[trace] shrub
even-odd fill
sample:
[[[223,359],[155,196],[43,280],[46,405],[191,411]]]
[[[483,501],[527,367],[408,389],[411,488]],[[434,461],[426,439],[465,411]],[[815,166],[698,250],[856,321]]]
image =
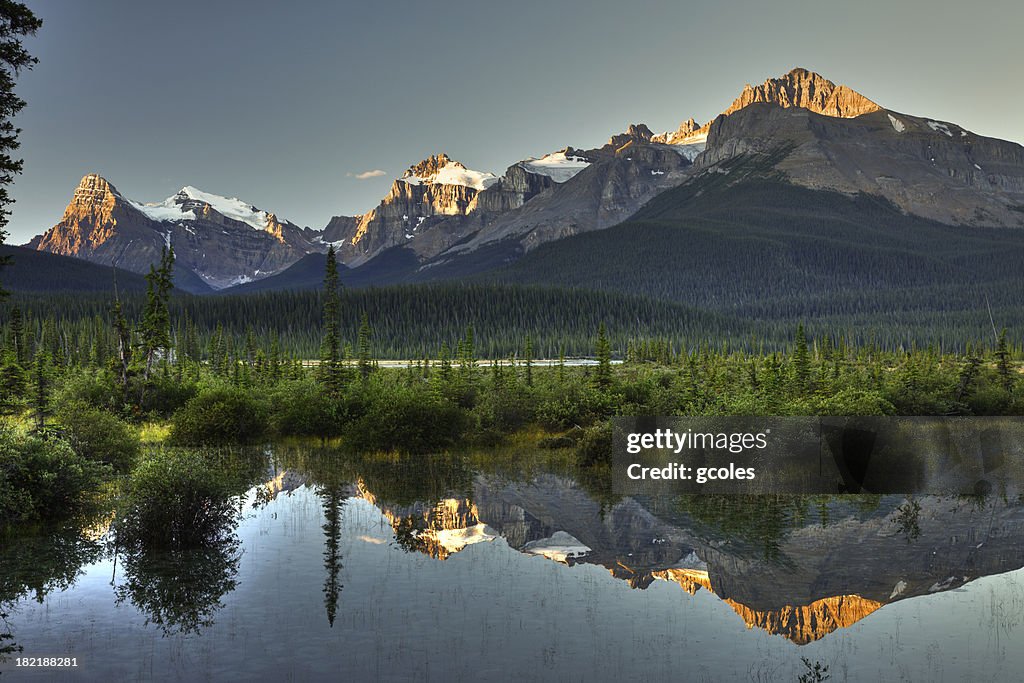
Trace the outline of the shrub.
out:
[[[149,453],[133,472],[127,485],[126,508],[117,527],[119,541],[128,546],[144,544],[150,547],[186,547],[215,540],[228,531],[235,512],[232,496],[238,493],[239,483],[236,473],[219,466],[216,454],[192,450],[160,449]]]
[[[0,520],[9,522],[58,519],[76,513],[83,508],[88,492],[99,484],[107,470],[105,466],[87,459],[76,453],[66,441],[56,438],[44,439],[40,437],[18,434],[8,430],[0,430]]]
[[[579,465],[587,467],[602,463],[611,464],[613,445],[613,427],[611,421],[608,421],[585,429],[577,447],[577,461]]]
[[[837,393],[822,400],[818,406],[818,414],[825,416],[872,416],[891,415],[896,413],[896,408],[877,392],[852,388],[845,388]]]
[[[344,405],[328,396],[316,382],[308,379],[280,383],[269,396],[273,409],[270,416],[271,427],[276,434],[290,436],[309,436],[330,437],[340,435],[342,423],[345,414]]]
[[[349,445],[355,449],[367,451],[385,451],[392,450],[410,453],[426,453],[438,451],[453,445],[460,438],[465,422],[465,416],[462,410],[447,400],[436,397],[421,388],[417,390],[395,387],[382,387],[369,390],[364,414],[346,425],[344,435]]]
[[[61,405],[72,403],[83,404],[93,408],[106,411],[110,413],[119,414],[124,410],[124,397],[116,385],[113,374],[108,371],[96,371],[94,372],[83,372],[67,377],[55,397],[54,404]]]
[[[140,448],[138,435],[128,424],[106,411],[98,409],[79,401],[60,404],[57,417],[68,441],[76,452],[90,460],[106,463],[119,472],[127,471],[138,457]]]
[[[242,443],[250,443],[263,437],[266,432],[267,411],[264,405],[243,390],[227,387],[218,387],[204,390],[187,402],[185,406],[174,414],[169,439],[171,443],[178,445],[196,445]]]

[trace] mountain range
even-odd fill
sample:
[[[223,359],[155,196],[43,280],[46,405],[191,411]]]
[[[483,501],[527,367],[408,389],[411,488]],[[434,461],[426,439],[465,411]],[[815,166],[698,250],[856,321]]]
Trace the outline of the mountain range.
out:
[[[886,268],[879,276],[899,287],[902,280],[928,287],[950,277],[969,280],[978,260],[992,257],[1001,274],[1024,249],[1024,146],[978,135],[955,124],[889,110],[851,89],[802,68],[746,88],[723,113],[703,125],[688,117],[677,130],[656,135],[645,124],[633,124],[598,148],[561,150],[514,163],[500,175],[473,170],[442,152],[409,166],[378,205],[359,216],[333,216],[322,229],[303,228],[246,202],[186,187],[161,202],[143,203],[125,197],[106,179],[94,173],[83,178],[59,222],[29,243],[28,247],[144,274],[166,244],[175,246],[179,286],[194,293],[318,287],[324,254],[333,244],[349,284],[377,284],[474,277],[609,288],[674,297],[691,292],[691,283],[666,290],[665,280],[699,280],[693,269],[672,267],[697,242],[711,242],[699,253],[713,260],[707,273],[732,262],[716,246],[761,243],[773,268],[797,267],[818,276],[823,263],[792,263],[814,242],[817,256],[841,261],[844,249],[869,259],[839,268],[852,278],[870,280],[869,268]],[[616,264],[636,249],[657,252],[672,253],[648,280],[623,286]],[[815,297],[845,285],[833,277]],[[764,290],[764,282],[753,281],[751,291]]]

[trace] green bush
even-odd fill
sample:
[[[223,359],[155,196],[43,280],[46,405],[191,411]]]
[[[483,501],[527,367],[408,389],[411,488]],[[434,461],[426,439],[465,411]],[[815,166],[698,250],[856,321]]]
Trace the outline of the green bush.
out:
[[[115,471],[124,472],[129,469],[139,456],[140,447],[138,435],[133,428],[107,411],[95,408],[83,402],[76,401],[60,404],[57,413],[57,419],[64,431],[65,436],[76,452],[90,460],[101,462],[112,466]]]
[[[579,465],[587,467],[602,463],[611,464],[613,445],[613,425],[608,421],[585,429],[577,447],[577,461]]]
[[[117,526],[118,540],[130,547],[141,543],[149,547],[186,547],[215,540],[226,532],[236,512],[232,497],[238,493],[239,482],[235,472],[219,466],[216,454],[193,450],[160,449],[149,453],[133,471],[127,486],[126,505]]]
[[[365,410],[361,416],[347,423],[344,434],[347,443],[353,448],[364,451],[399,451],[409,453],[426,453],[439,451],[454,445],[461,435],[466,422],[464,412],[449,401],[439,398],[422,388],[376,387],[367,392]]]
[[[82,509],[87,499],[87,493],[99,484],[108,468],[76,453],[66,441],[56,438],[45,439],[37,436],[23,435],[2,428],[0,432],[0,522],[10,522],[59,519],[74,514]]]
[[[151,415],[163,418],[171,417],[175,412],[183,408],[192,399],[197,396],[198,388],[194,383],[187,380],[181,381],[170,374],[166,375],[158,373],[151,377],[143,390],[139,384],[141,378],[135,382],[132,388],[133,395],[143,397],[138,409],[144,415]]]
[[[178,445],[198,445],[244,443],[251,443],[262,438],[267,431],[268,411],[266,406],[250,394],[240,389],[228,387],[216,387],[203,390],[173,415],[169,442]]]
[[[338,436],[341,432],[342,422],[346,413],[344,404],[329,397],[315,381],[306,379],[284,382],[276,386],[269,397],[270,404],[273,408],[270,415],[271,427],[275,434],[286,436],[306,436],[329,437]]]
[[[65,378],[60,389],[55,395],[54,404],[58,406],[71,403],[84,404],[93,408],[106,411],[114,414],[121,414],[125,408],[123,395],[117,386],[113,374],[105,369],[91,372],[81,372],[73,374]]]

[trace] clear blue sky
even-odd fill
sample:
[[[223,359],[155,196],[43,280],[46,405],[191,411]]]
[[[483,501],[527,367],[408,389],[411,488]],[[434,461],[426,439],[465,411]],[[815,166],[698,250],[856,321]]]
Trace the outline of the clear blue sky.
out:
[[[20,79],[19,92],[30,103],[20,117],[26,173],[16,181],[10,243],[21,243],[56,223],[81,175],[98,171],[127,196],[142,201],[159,201],[185,184],[244,199],[302,225],[321,228],[332,215],[360,213],[373,207],[408,165],[441,150],[475,168],[500,174],[511,162],[567,146],[594,146],[632,122],[645,122],[657,131],[672,129],[691,115],[704,122],[724,109],[745,85],[803,66],[856,89],[882,105],[898,111],[952,121],[980,134],[1024,141],[1024,3],[873,0],[851,2],[743,1],[704,2],[575,0],[340,2],[114,2],[103,0],[30,0],[29,4],[46,22],[29,46],[41,63]],[[379,168],[387,174],[360,181],[354,175]]]

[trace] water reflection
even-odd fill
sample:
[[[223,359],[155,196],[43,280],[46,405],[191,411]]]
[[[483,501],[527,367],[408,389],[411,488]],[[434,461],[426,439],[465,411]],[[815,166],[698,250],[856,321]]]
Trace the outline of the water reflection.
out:
[[[535,678],[635,677],[679,675],[678,666],[696,660],[707,678],[790,678],[803,671],[800,655],[831,663],[834,671],[916,679],[956,664],[931,642],[957,642],[981,628],[996,657],[970,663],[988,679],[1013,667],[1021,639],[1024,588],[1014,573],[959,590],[971,580],[1024,567],[1024,507],[995,498],[799,497],[612,497],[598,474],[576,472],[552,455],[531,455],[530,466],[516,472],[505,455],[489,464],[484,456],[405,459],[345,456],[325,449],[294,448],[253,455],[243,470],[261,483],[223,497],[220,523],[207,527],[200,542],[163,544],[158,534],[135,538],[123,533],[107,548],[80,531],[42,534],[0,549],[0,605],[11,611],[12,633],[32,654],[69,642],[79,654],[104,645],[102,636],[83,636],[83,625],[148,653],[148,666],[167,666],[186,681],[222,656],[221,673],[246,670],[254,680],[266,677],[255,663],[293,652],[300,661],[282,677],[311,678],[336,674],[342,654],[350,660],[346,673],[359,678],[507,677],[528,658]],[[139,645],[154,629],[172,643],[188,641],[206,655],[175,662],[173,652]],[[947,620],[946,614],[967,603],[977,606],[973,623]],[[911,636],[899,621],[922,610],[931,615]],[[593,661],[594,646],[623,661],[604,670]],[[140,677],[128,664],[109,662],[108,677]],[[924,607],[901,611],[899,604],[918,597]],[[876,655],[885,642],[893,659],[881,662]],[[688,613],[702,616],[687,627]],[[910,642],[925,633],[932,641]],[[113,528],[132,528],[122,519]]]

